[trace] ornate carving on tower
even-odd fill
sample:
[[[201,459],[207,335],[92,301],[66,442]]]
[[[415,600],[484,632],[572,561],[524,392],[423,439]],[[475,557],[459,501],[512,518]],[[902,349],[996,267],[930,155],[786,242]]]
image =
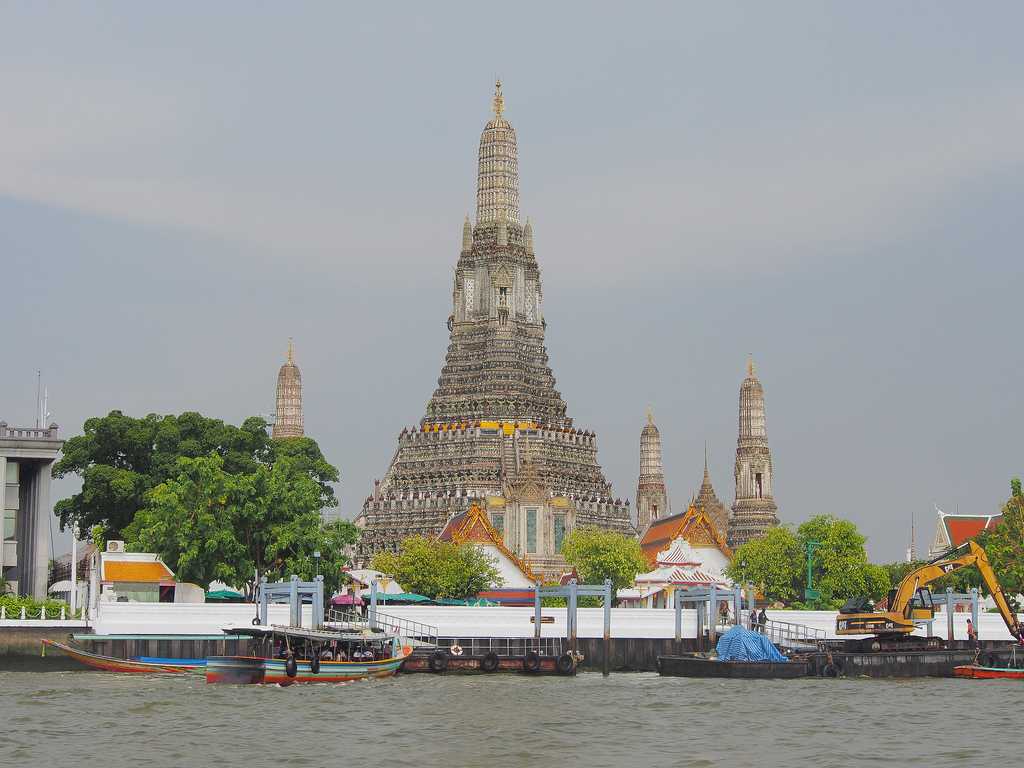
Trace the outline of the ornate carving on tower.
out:
[[[417,426],[401,430],[394,459],[374,495],[367,498],[359,518],[363,529],[356,560],[365,563],[375,552],[395,549],[409,535],[437,535],[452,515],[465,511],[473,499],[480,501],[508,546],[545,577],[558,576],[564,564],[559,552],[564,534],[580,523],[633,534],[628,503],[611,498],[611,487],[597,462],[596,435],[575,428],[556,384],[546,353],[540,269],[532,247],[532,229],[519,224],[515,130],[503,116],[504,102],[498,85],[494,102],[495,117],[485,125],[480,141],[476,227],[464,224],[462,247],[455,270],[448,349],[437,385]],[[520,456],[528,440],[529,459]]]
[[[694,502],[696,506],[704,510],[708,517],[723,539],[727,538],[729,526],[729,510],[717,497],[713,488],[708,467],[707,445],[705,445],[704,473],[700,489]]]
[[[735,469],[735,500],[729,525],[729,545],[734,548],[752,539],[762,537],[769,528],[778,525],[777,508],[773,496],[773,473],[772,460],[767,439],[763,387],[755,374],[752,358],[748,362],[748,374],[741,385],[739,400],[739,422]]]
[[[637,520],[637,527],[642,534],[653,521],[671,514],[664,475],[660,433],[653,420],[652,412],[648,409],[647,422],[642,431],[640,441],[640,471],[636,498]]]
[[[272,439],[292,437],[300,437],[304,435],[301,374],[298,366],[294,363],[293,344],[289,338],[287,359],[279,371],[276,392],[276,415],[272,433]]]

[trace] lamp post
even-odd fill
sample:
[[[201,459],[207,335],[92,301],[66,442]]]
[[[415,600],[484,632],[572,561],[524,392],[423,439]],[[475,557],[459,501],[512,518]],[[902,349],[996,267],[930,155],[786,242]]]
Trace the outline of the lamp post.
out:
[[[321,554],[319,550],[314,550],[313,556],[315,561],[316,569],[316,576],[319,577],[319,566]]]
[[[817,601],[820,597],[820,592],[813,588],[813,560],[814,550],[820,546],[821,542],[815,541],[807,541],[806,545],[807,557],[807,586],[805,589],[805,599],[810,602]]]

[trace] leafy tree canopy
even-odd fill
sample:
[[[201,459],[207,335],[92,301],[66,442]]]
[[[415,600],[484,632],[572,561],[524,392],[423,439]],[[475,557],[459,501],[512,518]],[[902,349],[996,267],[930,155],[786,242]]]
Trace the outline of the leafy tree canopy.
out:
[[[732,560],[726,571],[726,575],[735,582],[755,584],[767,600],[789,603],[801,597],[806,579],[803,566],[803,551],[800,540],[789,527],[779,526],[770,529],[764,537],[747,542],[736,549]]]
[[[813,573],[814,588],[822,594],[816,605],[838,608],[849,597],[866,596],[879,600],[889,590],[889,574],[885,567],[869,564],[864,546],[866,540],[852,523],[827,515],[819,515],[801,524],[795,532],[788,527],[780,526],[769,530],[765,537],[748,542],[737,549],[726,574],[735,581],[755,583],[768,600],[794,604],[802,603],[807,585],[806,549],[808,541],[815,541]]]
[[[612,580],[613,591],[633,585],[637,574],[647,571],[649,567],[637,540],[615,532],[587,526],[576,528],[565,537],[561,551],[568,565],[575,568],[581,582],[587,584],[602,584],[606,578]]]
[[[436,540],[420,536],[405,538],[398,553],[381,552],[374,556],[371,563],[372,568],[391,575],[405,591],[423,595],[432,599],[441,598],[468,599],[491,587],[500,587],[504,582],[496,566],[496,561],[481,549],[470,543],[458,544]]]
[[[350,523],[322,524],[320,512],[324,495],[320,483],[310,474],[308,456],[281,455],[271,464],[253,462],[251,472],[228,472],[226,459],[215,452],[207,456],[177,459],[175,474],[146,493],[144,505],[122,532],[132,550],[158,553],[176,573],[178,579],[206,586],[215,579],[236,586],[245,585],[248,596],[253,595],[258,574],[273,581],[295,573],[308,580],[314,576],[313,552],[319,550],[326,589],[333,590],[339,585],[347,547],[357,539],[357,529]]]
[[[985,551],[1003,590],[1009,597],[1024,593],[1024,495],[1020,478],[1011,480],[1011,496],[1002,508],[1002,520],[992,528],[984,531],[975,539]],[[973,585],[979,584],[980,578],[975,574]]]
[[[260,467],[270,467],[281,457],[292,459],[291,467],[305,473],[317,485],[321,507],[337,506],[337,501],[330,483],[338,481],[338,471],[326,461],[315,441],[306,437],[270,441],[265,420],[251,416],[239,427],[189,411],[178,416],[151,414],[143,418],[133,418],[116,410],[103,417],[90,418],[84,423],[83,434],[71,438],[64,444],[62,457],[53,467],[54,478],[78,474],[82,479],[82,491],[54,505],[63,529],[75,523],[82,532],[100,525],[106,539],[124,538],[123,532],[132,522],[137,512],[147,504],[147,494],[161,484],[178,476],[180,459],[193,459],[215,455],[222,459],[222,472],[232,475],[251,475]]]

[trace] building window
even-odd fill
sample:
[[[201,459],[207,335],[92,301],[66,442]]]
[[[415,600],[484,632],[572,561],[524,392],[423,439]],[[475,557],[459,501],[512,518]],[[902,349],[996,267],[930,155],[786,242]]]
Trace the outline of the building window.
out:
[[[554,515],[554,549],[555,553],[560,552],[565,536],[566,531],[565,520],[565,515]]]
[[[762,473],[759,472],[755,474],[756,498],[762,498]]]
[[[537,509],[526,509],[526,549],[527,553],[536,553],[537,549]]]
[[[500,534],[504,537],[504,513],[500,514],[493,514],[491,517],[493,526],[497,531]]]

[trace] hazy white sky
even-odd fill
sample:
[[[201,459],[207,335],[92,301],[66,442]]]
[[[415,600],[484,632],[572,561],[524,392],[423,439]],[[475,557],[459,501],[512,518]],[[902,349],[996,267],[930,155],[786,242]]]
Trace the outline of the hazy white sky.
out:
[[[934,507],[991,512],[1008,494],[1010,476],[1021,474],[1021,202],[1024,198],[1024,56],[1019,40],[1024,8],[1018,3],[550,4],[398,4],[377,8],[331,3],[237,4],[8,4],[0,12],[0,318],[4,332],[0,419],[31,424],[37,367],[44,371],[54,416],[70,437],[91,414],[198,411],[232,421],[272,410],[275,373],[291,335],[304,378],[307,428],[342,473],[342,514],[353,516],[392,456],[398,431],[421,418],[446,352],[451,271],[458,257],[462,217],[473,209],[476,148],[496,74],[504,80],[507,112],[519,135],[522,209],[533,221],[544,282],[551,364],[578,426],[598,432],[600,459],[619,496],[635,496],[639,433],[649,404],[662,431],[670,493],[678,510],[699,486],[705,439],[717,494],[731,504],[738,389],[748,351],[754,354],[765,389],[780,516],[791,523],[825,511],[856,520],[879,561],[901,557],[916,513],[920,550],[934,531]]]

